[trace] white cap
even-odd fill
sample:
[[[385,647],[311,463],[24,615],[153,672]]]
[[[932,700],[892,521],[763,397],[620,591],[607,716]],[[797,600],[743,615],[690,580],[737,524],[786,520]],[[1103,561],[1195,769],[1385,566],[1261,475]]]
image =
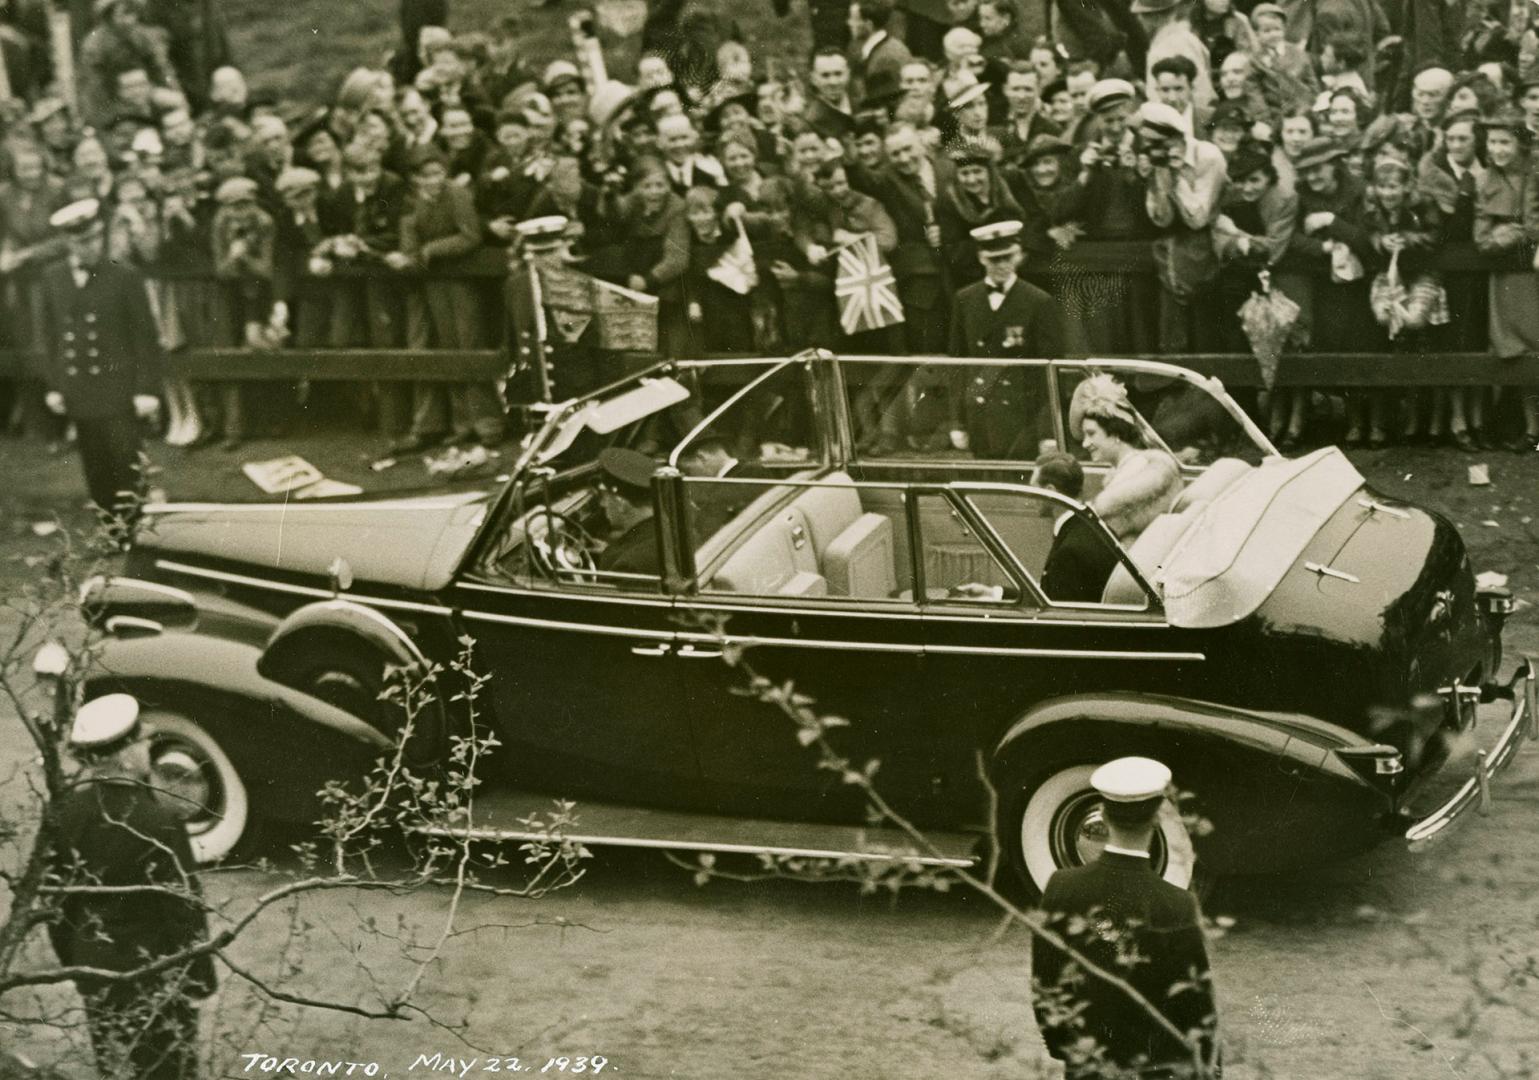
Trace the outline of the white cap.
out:
[[[1091,784],[1104,799],[1114,802],[1129,803],[1138,802],[1163,796],[1173,777],[1170,769],[1158,761],[1144,757],[1131,756],[1116,759],[1099,767],[1090,778]]]
[[[1161,102],[1147,101],[1140,106],[1137,116],[1139,125],[1161,131],[1171,135],[1188,135],[1187,123],[1183,115],[1172,107]]]
[[[66,231],[81,231],[99,219],[101,204],[96,198],[87,198],[70,203],[53,213],[49,219],[50,227]]]
[[[566,217],[558,215],[548,215],[525,220],[515,224],[515,233],[527,248],[534,250],[548,249],[559,245],[565,237],[569,223]]]
[[[948,103],[948,108],[953,111],[959,110],[984,97],[989,89],[989,83],[976,82],[967,86],[951,98]]]
[[[969,234],[982,252],[1002,252],[1018,246],[1020,242],[1020,235],[1024,229],[1023,222],[1016,220],[1007,220],[982,225],[972,229]]]
[[[133,696],[125,693],[114,693],[90,700],[81,706],[76,715],[71,729],[70,746],[78,750],[101,751],[122,740],[133,732],[138,724],[139,704]]]
[[[1087,108],[1093,113],[1113,104],[1133,100],[1137,93],[1132,83],[1117,77],[1098,80],[1091,88],[1087,96]]]

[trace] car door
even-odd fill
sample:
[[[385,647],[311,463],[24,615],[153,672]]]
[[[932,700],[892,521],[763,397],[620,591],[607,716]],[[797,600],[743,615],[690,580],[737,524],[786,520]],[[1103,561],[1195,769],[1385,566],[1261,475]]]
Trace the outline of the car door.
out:
[[[677,640],[670,601],[655,578],[603,580],[603,575],[573,575],[567,581],[546,581],[535,575],[517,578],[489,574],[460,581],[455,590],[466,630],[474,637],[477,669],[492,676],[487,688],[504,745],[496,755],[522,785],[559,795],[595,794],[606,800],[680,806],[690,802],[699,775],[688,719],[679,709],[668,682],[670,657]]]
[[[1018,718],[1035,704],[1071,693],[1121,690],[1180,693],[1199,688],[1205,657],[1184,632],[1170,627],[1142,581],[1125,561],[1115,561],[1103,597],[1091,602],[1055,603],[1041,589],[1041,574],[1068,509],[1062,501],[1043,493],[1000,485],[952,485],[915,494],[915,514],[925,599],[923,610],[927,708],[950,719],[957,736],[944,763],[959,790],[969,790],[974,803],[986,800],[971,747],[992,748]]]
[[[799,739],[795,719],[744,692],[752,673],[810,696],[813,711],[848,721],[830,736],[837,752],[858,768],[877,760],[883,793],[908,812],[923,816],[939,797],[931,761],[939,730],[921,703],[922,629],[912,586],[906,492],[902,485],[856,484],[839,472],[819,482],[689,478],[685,486],[695,520],[709,524],[695,551],[698,588],[677,601],[681,637],[672,657],[672,686],[691,723],[704,780],[714,809],[756,817],[862,821],[865,798]],[[730,666],[723,657],[721,634],[743,651],[741,666]]]

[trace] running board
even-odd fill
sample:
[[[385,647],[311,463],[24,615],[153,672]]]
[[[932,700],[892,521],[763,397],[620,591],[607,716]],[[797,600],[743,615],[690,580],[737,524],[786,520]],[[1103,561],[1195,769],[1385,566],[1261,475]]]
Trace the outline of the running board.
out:
[[[976,865],[977,835],[959,832],[925,832],[933,850],[921,853],[908,837],[896,829],[747,819],[579,801],[572,812],[575,821],[562,834],[564,839],[589,845],[830,859],[851,858],[872,862],[904,861],[931,867],[966,868]],[[530,825],[528,819],[547,820],[554,808],[551,797],[517,792],[478,794],[470,827],[455,825],[414,826],[409,830],[419,835],[496,842],[550,839],[550,833]]]

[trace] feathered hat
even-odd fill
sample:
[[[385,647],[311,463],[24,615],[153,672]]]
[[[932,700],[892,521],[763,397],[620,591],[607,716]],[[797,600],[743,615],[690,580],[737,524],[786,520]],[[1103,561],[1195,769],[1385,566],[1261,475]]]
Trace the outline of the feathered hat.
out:
[[[1109,374],[1097,374],[1088,377],[1076,386],[1071,400],[1069,412],[1069,431],[1075,439],[1083,438],[1083,422],[1088,417],[1114,417],[1122,419],[1137,429],[1141,428],[1139,416],[1130,401],[1123,385]]]

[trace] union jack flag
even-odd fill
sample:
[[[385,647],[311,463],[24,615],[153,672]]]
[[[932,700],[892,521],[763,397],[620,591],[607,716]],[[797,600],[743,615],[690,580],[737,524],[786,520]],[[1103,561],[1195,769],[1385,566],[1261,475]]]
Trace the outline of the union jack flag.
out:
[[[841,305],[841,325],[847,335],[887,327],[903,322],[906,317],[896,292],[894,271],[881,259],[874,235],[866,234],[839,249],[835,293]]]

